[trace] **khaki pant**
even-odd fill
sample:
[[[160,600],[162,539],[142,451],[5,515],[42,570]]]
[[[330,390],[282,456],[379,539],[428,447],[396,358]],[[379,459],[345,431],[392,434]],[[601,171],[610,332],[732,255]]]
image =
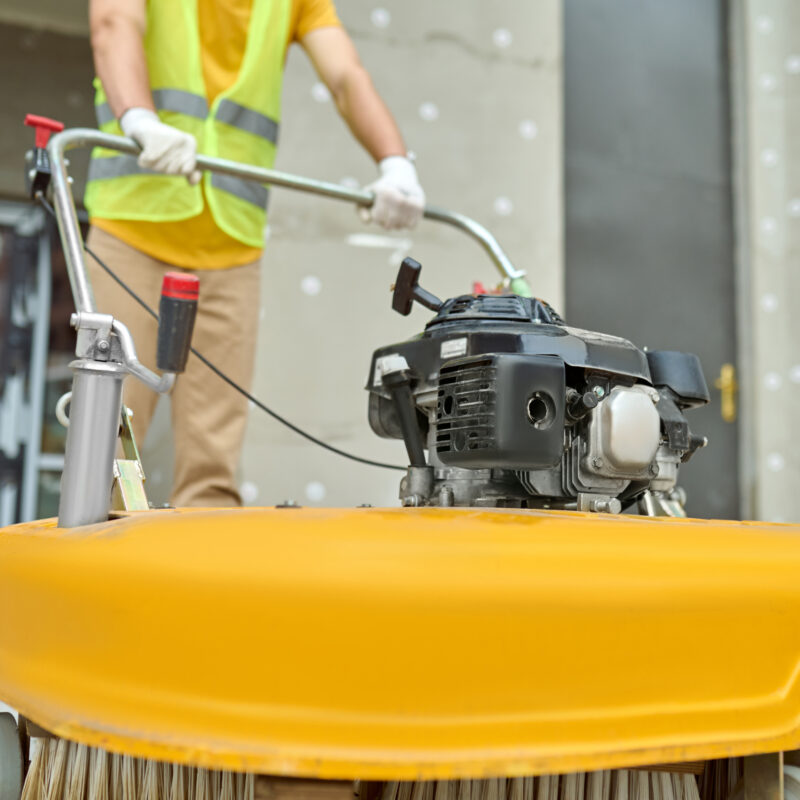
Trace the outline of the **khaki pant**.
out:
[[[175,446],[175,467],[171,502],[176,506],[229,506],[242,504],[235,478],[244,436],[249,402],[214,374],[191,353],[186,371],[178,377],[170,397]],[[252,380],[259,313],[260,265],[255,263],[227,269],[193,271],[200,281],[199,307],[192,342],[194,347],[235,381],[249,390]],[[163,274],[180,269],[150,257],[100,229],[91,228],[87,245],[106,263],[152,308],[157,311]],[[150,369],[155,370],[157,323],[103,271],[91,256],[87,256],[87,264],[99,312],[112,314],[127,326],[133,336],[139,360]],[[134,411],[133,428],[138,444],[143,442],[159,396],[130,376],[124,383],[123,402]]]

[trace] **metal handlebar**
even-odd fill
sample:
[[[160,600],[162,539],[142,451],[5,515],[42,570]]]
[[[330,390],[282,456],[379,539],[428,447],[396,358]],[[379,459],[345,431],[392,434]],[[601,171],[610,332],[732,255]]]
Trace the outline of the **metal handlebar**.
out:
[[[47,147],[51,165],[54,202],[68,274],[77,311],[96,311],[91,285],[84,266],[82,239],[67,169],[66,151],[77,148],[97,146],[137,156],[141,149],[132,139],[116,136],[87,128],[77,128],[64,131],[53,136]],[[372,193],[273,170],[239,163],[223,159],[200,155],[197,159],[197,168],[273,186],[279,186],[348,202],[364,207],[370,207],[375,199]],[[512,291],[527,296],[531,294],[523,271],[516,269],[493,235],[483,226],[467,216],[431,205],[425,205],[424,218],[453,226],[467,233],[480,243],[509,285]]]

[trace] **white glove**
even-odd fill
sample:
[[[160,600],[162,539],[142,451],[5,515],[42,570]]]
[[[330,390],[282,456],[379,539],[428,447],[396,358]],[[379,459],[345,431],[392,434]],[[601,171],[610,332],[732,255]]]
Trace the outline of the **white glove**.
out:
[[[361,209],[362,219],[367,222],[371,220],[376,222],[386,229],[413,228],[422,217],[425,201],[424,191],[419,183],[416,170],[411,160],[402,156],[391,156],[381,160],[378,165],[382,176],[366,188],[375,194],[375,201],[369,209]]]
[[[137,142],[142,149],[137,162],[142,167],[168,174],[179,174],[186,175],[191,185],[196,185],[203,175],[196,168],[196,140],[193,136],[174,127],[161,122],[155,112],[142,108],[130,108],[121,116],[120,125],[124,134]]]

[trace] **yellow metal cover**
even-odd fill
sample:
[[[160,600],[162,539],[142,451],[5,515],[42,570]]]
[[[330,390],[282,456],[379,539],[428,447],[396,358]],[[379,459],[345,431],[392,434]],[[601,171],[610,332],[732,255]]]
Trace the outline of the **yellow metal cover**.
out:
[[[149,512],[83,529],[57,530],[51,520],[0,530],[0,697],[55,733],[112,750],[207,766],[318,777],[409,778],[550,773],[788,749],[800,745],[798,671],[800,644],[800,526],[490,510],[264,509],[260,510]]]

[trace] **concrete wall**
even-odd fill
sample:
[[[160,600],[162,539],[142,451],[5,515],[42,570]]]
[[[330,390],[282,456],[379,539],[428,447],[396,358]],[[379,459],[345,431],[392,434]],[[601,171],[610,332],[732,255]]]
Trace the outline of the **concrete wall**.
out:
[[[736,98],[738,111],[737,143],[739,192],[740,296],[740,338],[744,367],[740,380],[741,403],[747,433],[742,462],[742,482],[755,518],[791,521],[800,520],[800,497],[796,489],[800,472],[800,355],[796,346],[800,338],[800,319],[795,311],[800,290],[800,141],[797,135],[800,124],[800,6],[793,0],[739,0],[735,3],[733,44],[737,70]]]

